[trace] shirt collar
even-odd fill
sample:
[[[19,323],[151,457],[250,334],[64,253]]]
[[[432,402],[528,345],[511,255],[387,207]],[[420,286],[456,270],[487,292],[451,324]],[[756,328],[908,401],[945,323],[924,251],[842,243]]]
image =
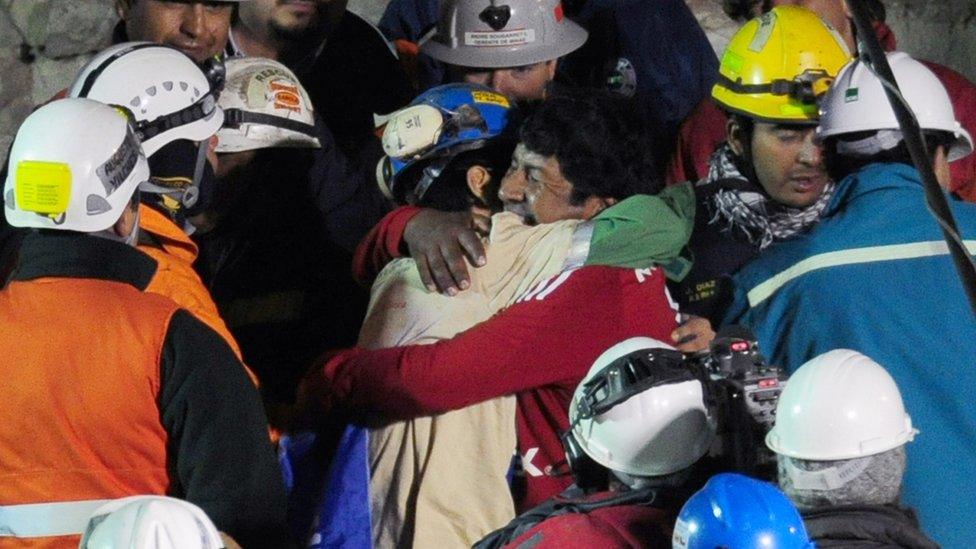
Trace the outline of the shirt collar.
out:
[[[145,291],[156,272],[158,266],[154,260],[129,245],[102,238],[77,233],[46,231],[34,231],[26,237],[21,248],[19,262],[10,280],[27,281],[43,277],[86,278],[126,283]]]

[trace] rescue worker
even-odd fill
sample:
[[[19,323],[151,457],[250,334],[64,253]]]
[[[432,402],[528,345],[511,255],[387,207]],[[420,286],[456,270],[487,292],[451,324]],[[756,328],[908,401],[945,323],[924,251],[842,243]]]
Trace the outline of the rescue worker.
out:
[[[705,455],[715,436],[715,415],[706,402],[704,385],[685,365],[683,355],[664,343],[640,336],[618,343],[602,354],[576,389],[569,413],[570,429],[563,437],[567,463],[576,483],[556,497],[527,512],[476,544],[475,549],[545,547],[666,547],[681,502],[687,497],[682,488],[693,464]]]
[[[675,183],[702,178],[707,171],[708,160],[716,145],[723,140],[725,120],[719,108],[711,101],[703,101],[685,122],[679,135],[679,141],[668,172],[668,182]],[[922,60],[925,65],[937,75],[949,94],[957,117],[970,134],[976,131],[976,86],[959,72],[934,62]],[[813,10],[834,28],[843,39],[852,53],[857,53],[856,30],[846,0],[765,0],[760,7],[757,3],[755,8],[764,12],[778,5],[793,4]],[[966,201],[976,201],[976,157],[969,157],[950,163],[951,179],[944,187]],[[866,4],[873,19],[871,23],[877,38],[886,51],[896,50],[897,45],[895,34],[885,23],[886,13],[884,4],[879,0],[861,0]],[[747,4],[753,0],[743,0]]]
[[[179,499],[162,496],[150,496],[142,495],[112,500],[97,509],[89,519],[78,549],[107,549],[124,547],[130,549],[240,549],[236,542],[219,532],[204,511],[194,504]]]
[[[198,62],[217,56],[224,50],[234,10],[239,4],[249,0],[115,0],[115,8],[121,20],[115,28],[112,42],[145,41],[167,45],[180,50]]]
[[[417,59],[419,88],[423,89],[463,77],[465,72],[477,72],[476,68],[511,67],[519,64],[505,59],[523,57],[526,50],[539,48],[531,43],[496,52],[464,43],[465,32],[491,31],[480,14],[509,11],[513,22],[507,29],[532,28],[539,34],[539,27],[524,23],[526,6],[543,17],[550,8],[557,19],[564,17],[581,26],[591,37],[582,46],[564,54],[555,66],[555,84],[560,84],[610,90],[636,99],[643,109],[648,125],[660,128],[661,140],[653,145],[671,148],[677,128],[690,111],[707,93],[714,81],[717,60],[704,33],[684,0],[570,0],[554,4],[549,2],[540,7],[521,1],[458,1],[447,4],[458,13],[439,20],[438,0],[393,0],[388,3],[378,27],[401,49],[401,58],[413,59],[419,43],[422,54]],[[504,69],[493,74],[496,83],[481,81],[506,93],[508,89],[520,90],[523,97],[528,86],[516,86],[514,82],[519,75],[519,69]],[[430,52],[429,39],[441,41],[454,51]],[[540,41],[549,41],[548,31],[544,31]],[[428,33],[433,27],[439,27],[432,39]],[[461,70],[451,65],[474,67]],[[445,62],[449,73],[445,78]]]
[[[261,404],[238,359],[219,336],[171,300],[145,291],[156,270],[155,260],[133,249],[138,234],[139,186],[152,190],[148,164],[126,109],[74,98],[52,102],[29,115],[15,137],[3,192],[6,219],[12,226],[29,228],[12,281],[0,294],[0,349],[3,355],[0,418],[0,444],[5,480],[0,486],[0,543],[29,547],[62,547],[77,544],[89,515],[107,500],[137,494],[173,495],[201,506],[221,530],[249,545],[282,543],[284,493]]]
[[[771,484],[734,473],[723,473],[714,476],[684,504],[675,524],[672,542],[672,549],[757,548],[774,547],[778,549],[814,549],[799,513],[786,496]]]
[[[214,184],[213,168],[208,158],[210,142],[225,119],[216,101],[223,76],[223,66],[214,60],[208,63],[210,76],[188,56],[170,47],[141,42],[115,45],[99,53],[79,72],[68,92],[69,97],[83,97],[109,104],[125,105],[132,110],[149,163],[152,181],[158,192],[142,195],[138,249],[153,258],[158,265],[147,291],[171,298],[222,336],[240,358],[240,349],[220,315],[209,292],[191,266],[198,256],[198,248],[187,235],[194,230],[188,219],[205,211],[211,202]]]
[[[359,346],[374,349],[411,344],[430,344],[450,338],[513,304],[522,293],[572,265],[607,265],[646,268],[663,264],[675,269],[687,264],[678,257],[691,225],[690,197],[682,204],[679,197],[638,195],[609,207],[587,223],[575,218],[528,227],[516,213],[503,212],[497,189],[511,159],[518,122],[505,97],[485,87],[471,84],[449,84],[427,91],[388,121],[383,141],[390,155],[383,167],[384,183],[398,200],[446,211],[465,211],[471,208],[492,219],[492,230],[486,242],[487,265],[472,272],[472,286],[453,298],[425,290],[415,260],[406,257],[388,263],[372,286],[371,306],[360,334]],[[515,517],[507,476],[516,441],[514,397],[505,396],[443,414],[369,425],[370,508],[376,547],[468,546]],[[350,458],[345,480],[368,468]],[[341,507],[353,498],[341,498],[340,507],[331,509],[329,515],[352,515]]]
[[[231,30],[227,50],[228,56],[250,56],[270,58],[283,63],[296,73],[309,93],[317,111],[343,154],[356,159],[364,142],[374,140],[375,115],[386,115],[406,105],[415,94],[392,49],[380,32],[367,21],[346,8],[347,0],[311,0],[307,2],[282,2],[278,0],[251,0],[242,4]]]
[[[783,6],[745,24],[733,38],[723,58],[720,77],[712,91],[713,99],[727,111],[726,142],[711,155],[708,176],[694,184],[696,203],[695,229],[689,245],[695,260],[690,275],[670,287],[683,312],[707,318],[716,326],[732,299],[731,275],[774,243],[801,234],[817,221],[833,189],[824,167],[821,151],[812,139],[817,120],[817,99],[827,90],[838,70],[850,57],[846,47],[817,15],[803,8]]]
[[[391,210],[392,205],[376,186],[374,168],[383,154],[376,135],[377,115],[386,115],[406,105],[415,94],[389,45],[378,31],[358,15],[346,9],[347,0],[314,0],[306,2],[283,2],[279,0],[252,0],[242,5],[232,28],[226,54],[231,57],[249,56],[276,59],[294,72],[309,95],[317,116],[316,131],[321,148],[313,152],[316,161],[307,167],[307,173],[298,173],[291,164],[267,165],[259,168],[274,177],[274,171],[288,171],[296,180],[305,182],[307,203],[318,207],[327,238],[328,264],[320,276],[328,277],[333,290],[330,321],[319,333],[333,333],[331,347],[344,347],[354,343],[366,309],[368,295],[351,277],[352,252],[369,230]],[[262,155],[261,163],[277,162],[272,155]],[[278,252],[291,243],[282,241]],[[254,186],[263,186],[261,181],[253,181]]]
[[[803,365],[792,375],[777,404],[776,424],[766,438],[766,445],[777,454],[779,485],[801,512],[810,536],[820,548],[893,546],[917,549],[934,549],[939,546],[927,538],[920,529],[914,511],[898,504],[907,463],[905,446],[918,432],[905,410],[901,395],[895,382],[882,366],[857,351],[838,349],[820,355]]]
[[[343,251],[329,241],[321,212],[314,206],[307,183],[307,173],[320,146],[314,110],[308,94],[294,74],[279,62],[255,57],[227,59],[227,82],[217,104],[224,113],[224,125],[217,133],[218,168],[216,174],[214,197],[202,219],[193,218],[198,228],[192,235],[201,252],[194,265],[243,351],[246,361],[257,373],[274,427],[280,424],[279,407],[293,403],[295,387],[313,358],[326,349],[340,347],[356,340],[356,322],[343,323],[344,318],[333,318],[345,311],[336,304],[348,302],[347,294],[357,290],[338,273]]]
[[[446,81],[472,83],[486,85],[514,100],[540,100],[545,98],[555,77],[557,64],[560,58],[581,47],[587,39],[587,31],[565,16],[560,0],[546,0],[542,3],[529,0],[485,1],[447,0],[442,7],[435,32],[419,45],[421,52],[446,65]]]
[[[825,146],[828,168],[839,184],[819,223],[809,233],[775,247],[742,269],[735,277],[735,299],[726,321],[751,327],[770,360],[791,372],[813,357],[836,348],[854,349],[885,365],[901,390],[915,421],[927,434],[907,449],[910,465],[905,476],[904,502],[918,510],[922,526],[938,543],[950,547],[972,546],[976,535],[972,529],[958,527],[976,512],[972,471],[976,466],[976,423],[968,393],[976,384],[976,372],[958,366],[953,357],[976,355],[976,324],[948,255],[941,228],[926,208],[921,178],[912,163],[881,81],[860,60],[845,67],[824,101],[817,137]],[[926,136],[929,159],[944,183],[948,175],[948,161],[972,154],[972,139],[955,117],[948,94],[932,70],[903,53],[889,53],[888,58],[897,83]],[[952,201],[951,208],[963,237],[976,233],[976,206]],[[911,334],[900,329],[912,325]]]
[[[516,394],[519,443],[527,476],[525,496],[518,497],[519,508],[529,508],[560,492],[569,484],[568,479],[548,475],[552,465],[564,458],[557,432],[566,428],[570,393],[602,351],[618,340],[640,335],[666,339],[676,325],[676,313],[665,294],[663,269],[587,265],[564,271],[534,287],[504,311],[453,338],[432,344],[370,350],[358,348],[337,353],[331,360],[309,372],[304,394],[320,411],[339,410],[355,414],[378,413],[392,419],[406,419],[446,412],[505,395]],[[550,98],[523,124],[513,161],[501,185],[503,194],[519,192],[533,198],[527,202],[527,213],[540,225],[567,219],[591,219],[633,195],[653,193],[652,168],[640,138],[641,130],[619,99],[593,92]],[[464,364],[464,382],[458,385],[458,364]],[[635,300],[645,305],[638,309],[622,306]],[[650,247],[657,243],[653,236],[641,243]],[[589,129],[585,133],[576,131],[577,123]]]

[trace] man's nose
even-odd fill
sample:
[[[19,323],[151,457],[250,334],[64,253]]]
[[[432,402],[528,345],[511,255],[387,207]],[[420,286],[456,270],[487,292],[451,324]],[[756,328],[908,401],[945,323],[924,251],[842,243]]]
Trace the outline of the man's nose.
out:
[[[514,170],[502,179],[498,194],[499,199],[503,202],[510,203],[523,202],[525,199],[526,182],[521,170]]]
[[[814,140],[815,134],[814,129],[810,129],[804,136],[803,144],[799,153],[798,160],[803,163],[812,166],[821,166],[823,163],[823,148]]]
[[[204,32],[206,19],[205,20],[204,3],[195,2],[193,3],[184,5],[180,29],[183,34],[195,38],[199,37]]]

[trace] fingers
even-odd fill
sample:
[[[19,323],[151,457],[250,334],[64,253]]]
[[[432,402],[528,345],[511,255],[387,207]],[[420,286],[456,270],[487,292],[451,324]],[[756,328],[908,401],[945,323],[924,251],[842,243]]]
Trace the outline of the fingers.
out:
[[[486,261],[484,244],[475,232],[471,231],[463,231],[458,236],[458,241],[465,255],[470,259],[471,263],[479,267],[484,265]],[[465,277],[467,277],[467,271],[465,265]]]
[[[426,254],[427,264],[437,289],[446,294],[453,296],[459,292],[450,268],[445,260],[441,247],[434,247],[431,251]]]
[[[687,353],[696,352],[708,349],[716,334],[712,329],[710,322],[706,319],[698,317],[689,317],[672,332],[671,336],[676,348],[681,351]]]
[[[422,282],[429,292],[436,292],[437,288],[425,254],[416,253],[411,249],[411,255],[415,260]]]
[[[445,243],[441,248],[441,252],[448,270],[448,272],[455,287],[461,290],[467,289],[470,285],[467,263],[464,258],[464,251],[458,241]]]
[[[491,226],[491,219],[489,215],[484,215],[477,213],[472,213],[471,220],[472,228],[478,233],[483,236],[487,236],[490,234]]]

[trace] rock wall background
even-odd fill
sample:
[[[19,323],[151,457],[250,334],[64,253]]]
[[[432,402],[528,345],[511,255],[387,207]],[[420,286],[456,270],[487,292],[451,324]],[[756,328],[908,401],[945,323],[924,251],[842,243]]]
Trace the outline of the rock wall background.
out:
[[[41,103],[69,84],[74,75],[95,52],[109,44],[111,31],[116,21],[112,0],[0,0],[0,161],[5,161],[7,149],[20,123],[35,105]],[[898,37],[900,49],[955,68],[976,82],[976,0],[885,0],[889,23]],[[686,0],[695,13],[717,51],[722,51],[735,29],[735,25],[721,12],[721,0]],[[379,19],[387,0],[350,0],[350,9],[375,22]]]

